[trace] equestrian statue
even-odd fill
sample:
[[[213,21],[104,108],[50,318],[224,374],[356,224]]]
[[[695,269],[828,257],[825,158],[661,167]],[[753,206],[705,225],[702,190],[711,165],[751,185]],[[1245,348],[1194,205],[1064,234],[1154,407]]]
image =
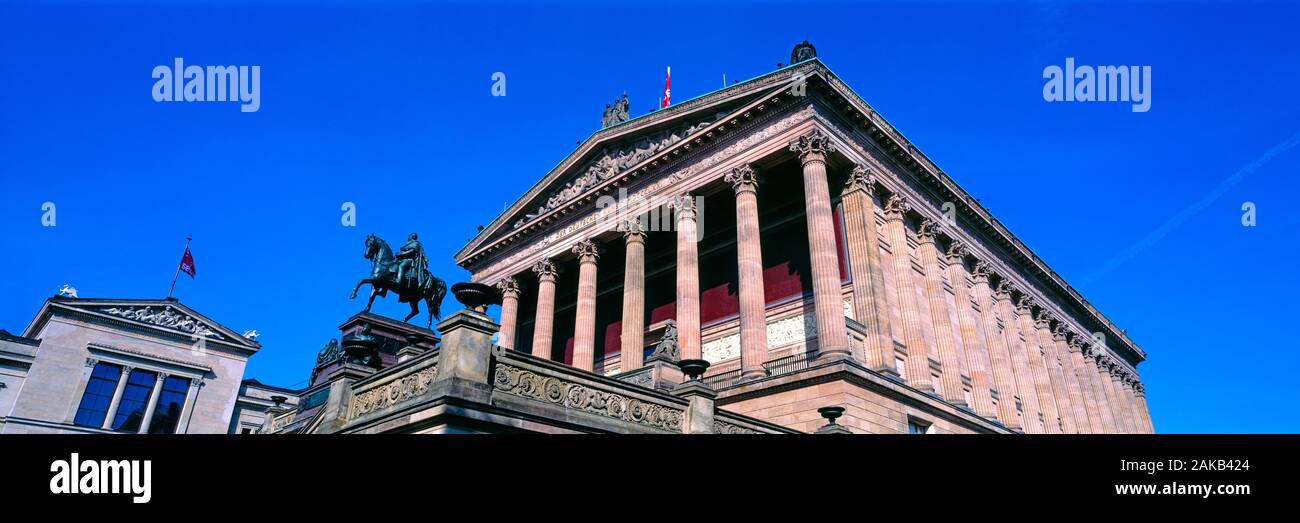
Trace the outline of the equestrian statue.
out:
[[[364,312],[369,312],[376,296],[386,297],[390,290],[398,295],[400,303],[409,303],[412,311],[402,321],[408,321],[419,313],[418,301],[425,301],[429,316],[426,328],[432,328],[434,318],[441,320],[440,306],[447,289],[444,281],[432,275],[427,269],[427,258],[416,234],[412,233],[399,251],[395,255],[386,241],[373,234],[366,236],[364,258],[373,262],[372,270],[368,278],[360,280],[349,298],[355,299],[361,286],[369,284],[372,289]]]

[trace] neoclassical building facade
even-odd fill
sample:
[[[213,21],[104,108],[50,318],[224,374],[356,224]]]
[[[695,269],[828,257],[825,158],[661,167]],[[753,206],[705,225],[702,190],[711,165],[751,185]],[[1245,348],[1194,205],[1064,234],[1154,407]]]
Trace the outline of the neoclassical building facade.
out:
[[[504,297],[496,346],[603,378],[646,384],[660,379],[654,360],[705,359],[712,363],[702,381],[716,394],[716,405],[738,415],[800,432],[813,432],[825,422],[816,409],[831,404],[846,408],[839,423],[854,433],[1153,433],[1138,367],[1145,353],[817,59],[807,42],[795,48],[790,64],[763,76],[597,131],[454,256],[480,282],[497,286]]]

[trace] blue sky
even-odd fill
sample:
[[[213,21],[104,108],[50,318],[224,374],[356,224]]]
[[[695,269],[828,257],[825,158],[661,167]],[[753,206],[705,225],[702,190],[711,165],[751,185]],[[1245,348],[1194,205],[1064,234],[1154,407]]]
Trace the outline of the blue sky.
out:
[[[626,90],[634,117],[656,106],[666,66],[672,66],[674,100],[685,99],[773,70],[799,40],[813,41],[822,60],[1143,348],[1150,359],[1140,366],[1156,428],[1163,432],[1299,432],[1296,316],[1300,218],[1294,199],[1300,150],[1291,149],[1300,130],[1300,52],[1290,30],[1298,9],[1279,3],[1194,3],[1084,4],[981,2],[938,4],[737,4],[650,2],[627,8],[580,2],[559,7],[438,5],[392,2],[311,7],[299,2],[173,5],[6,2],[0,9],[0,216],[0,328],[20,332],[46,298],[67,282],[87,297],[163,297],[189,234],[199,277],[177,284],[180,300],[236,330],[259,329],[264,349],[252,359],[246,375],[286,387],[305,381],[316,352],[363,303],[346,299],[351,288],[370,268],[362,256],[362,239],[371,231],[393,243],[418,230],[437,274],[452,283],[467,278],[450,256],[596,128],[604,104]],[[260,65],[261,110],[244,114],[232,103],[155,103],[151,70],[178,57],[197,65]],[[1088,65],[1149,65],[1152,69],[1151,109],[1137,114],[1125,103],[1046,103],[1042,70],[1069,57]],[[342,202],[357,204],[357,228],[340,226]],[[507,97],[491,97],[492,73],[506,73]],[[57,226],[41,227],[42,203],[56,203]],[[1241,226],[1243,202],[1256,205],[1257,227]],[[375,310],[400,317],[407,308],[390,299]]]

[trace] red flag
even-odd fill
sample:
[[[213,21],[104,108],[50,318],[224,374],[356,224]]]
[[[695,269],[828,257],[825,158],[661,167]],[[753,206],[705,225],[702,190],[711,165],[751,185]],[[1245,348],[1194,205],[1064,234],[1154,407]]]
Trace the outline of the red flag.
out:
[[[670,104],[670,83],[671,69],[672,68],[668,67],[666,75],[664,91],[661,103],[661,108],[667,108]]]
[[[179,270],[189,275],[193,278],[195,277],[195,266],[193,258],[188,246],[186,248],[179,266]]]

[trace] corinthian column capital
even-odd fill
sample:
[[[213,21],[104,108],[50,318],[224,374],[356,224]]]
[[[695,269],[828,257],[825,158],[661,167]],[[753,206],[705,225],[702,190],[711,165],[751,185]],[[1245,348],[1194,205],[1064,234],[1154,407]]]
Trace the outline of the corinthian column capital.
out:
[[[972,271],[972,278],[977,283],[987,283],[992,272],[991,266],[986,262],[981,260],[977,260],[974,265]]]
[[[861,164],[855,164],[850,175],[847,179],[843,191],[846,194],[856,191],[863,191],[869,195],[873,194],[876,181],[875,172],[870,168]]]
[[[549,260],[541,260],[532,265],[532,271],[538,275],[539,280],[546,281],[554,281],[558,275],[558,270],[555,264]]]
[[[1082,353],[1086,355],[1086,352],[1083,345],[1080,340],[1080,336],[1076,334],[1071,334],[1067,342],[1067,346],[1070,351]],[[1059,331],[1064,335],[1067,332],[1064,330]]]
[[[922,218],[918,225],[916,233],[916,241],[920,244],[934,243],[939,230],[939,224],[935,221],[929,218]]]
[[[1021,293],[1016,304],[1015,310],[1018,315],[1032,315],[1032,309],[1035,304],[1034,299],[1027,294]]]
[[[1054,316],[1046,308],[1040,308],[1038,312],[1035,316],[1035,326],[1042,329],[1050,329]]]
[[[685,194],[680,196],[672,198],[669,203],[670,207],[675,211],[676,219],[679,222],[683,220],[693,220],[696,218],[697,208],[695,197],[689,194]]]
[[[884,214],[887,220],[903,220],[906,214],[911,211],[911,205],[904,196],[896,193],[889,196],[884,207]]]
[[[1062,322],[1058,321],[1052,329],[1053,341],[1067,341],[1067,330]]]
[[[593,241],[588,239],[577,242],[571,247],[571,251],[576,255],[581,263],[595,263],[599,257],[600,253],[599,246]]]
[[[502,295],[504,297],[518,297],[520,293],[520,286],[517,280],[513,277],[508,276],[496,282],[494,285]]]
[[[789,145],[789,150],[798,153],[800,160],[805,164],[812,162],[824,162],[827,155],[836,151],[835,146],[825,134],[818,129],[813,129],[812,131],[791,141]]]
[[[734,168],[724,176],[724,181],[731,184],[737,193],[748,191],[756,191],[759,180],[757,171],[748,163],[739,167]]]
[[[618,223],[617,230],[623,233],[626,242],[645,241],[645,227],[641,219],[637,218],[629,218]]]
[[[1010,301],[1014,290],[1014,286],[1009,281],[1004,278],[999,281],[994,292],[994,296],[997,300],[1004,301]]]
[[[965,259],[969,255],[969,251],[964,243],[958,240],[953,240],[950,244],[945,255],[946,260],[950,264],[963,264]]]

